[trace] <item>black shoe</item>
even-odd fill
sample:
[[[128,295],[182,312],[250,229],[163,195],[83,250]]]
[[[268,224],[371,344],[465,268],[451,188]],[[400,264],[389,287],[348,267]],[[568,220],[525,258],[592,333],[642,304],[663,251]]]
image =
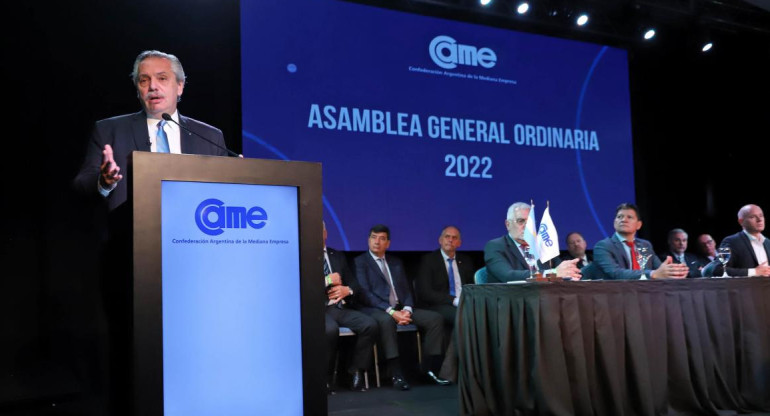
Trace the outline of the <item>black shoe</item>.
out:
[[[327,395],[334,395],[336,394],[335,390],[331,387],[329,383],[326,384]]]
[[[394,376],[392,377],[393,387],[397,390],[405,391],[410,389],[410,386],[402,376]]]
[[[427,375],[430,381],[434,382],[435,384],[443,386],[450,385],[451,383],[450,381],[439,377],[432,371],[427,371]]]
[[[355,391],[359,391],[363,392],[367,390],[365,386],[365,380],[362,371],[356,370],[352,375],[351,390]]]

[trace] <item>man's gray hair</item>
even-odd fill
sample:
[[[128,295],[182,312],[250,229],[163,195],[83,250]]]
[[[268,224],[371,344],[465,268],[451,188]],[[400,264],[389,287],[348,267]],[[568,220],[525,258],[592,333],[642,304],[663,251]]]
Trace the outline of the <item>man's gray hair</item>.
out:
[[[172,70],[174,73],[177,82],[184,82],[186,78],[182,65],[178,58],[174,55],[155,50],[147,50],[140,53],[135,60],[131,77],[135,86],[138,84],[138,68],[142,61],[148,58],[154,57],[159,58],[168,59],[171,63]]]
[[[668,241],[670,241],[674,238],[675,234],[681,233],[685,235],[685,238],[688,238],[688,235],[686,231],[680,228],[677,228],[670,230],[668,234]]]
[[[531,207],[529,204],[522,202],[518,202],[514,203],[508,208],[507,215],[506,219],[514,219],[514,212],[518,210],[531,209]]]

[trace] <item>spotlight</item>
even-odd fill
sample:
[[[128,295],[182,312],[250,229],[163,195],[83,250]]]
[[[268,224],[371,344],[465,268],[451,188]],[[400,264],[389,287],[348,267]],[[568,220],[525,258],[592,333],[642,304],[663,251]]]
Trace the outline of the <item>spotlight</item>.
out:
[[[653,38],[656,34],[656,33],[655,29],[650,28],[645,32],[643,36],[645,40],[649,40]]]
[[[712,49],[713,45],[712,42],[707,42],[703,44],[702,48],[702,52],[707,52]]]
[[[583,26],[588,22],[588,18],[589,19],[587,14],[582,14],[577,18],[576,22],[578,26]]]
[[[529,5],[527,2],[523,2],[518,5],[517,10],[518,14],[523,14],[527,13],[529,9]]]
[[[483,6],[488,6],[491,2],[493,0],[480,0],[480,4]]]

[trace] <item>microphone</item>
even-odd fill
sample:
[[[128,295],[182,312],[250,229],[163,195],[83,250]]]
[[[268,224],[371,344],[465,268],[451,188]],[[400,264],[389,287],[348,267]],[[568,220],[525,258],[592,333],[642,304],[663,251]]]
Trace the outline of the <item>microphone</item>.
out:
[[[196,132],[189,129],[176,122],[168,113],[162,113],[162,117],[164,120],[172,122],[178,126],[182,129],[202,139],[216,147],[227,152],[230,156],[239,157],[241,156],[225,147],[221,146],[206,138]]]

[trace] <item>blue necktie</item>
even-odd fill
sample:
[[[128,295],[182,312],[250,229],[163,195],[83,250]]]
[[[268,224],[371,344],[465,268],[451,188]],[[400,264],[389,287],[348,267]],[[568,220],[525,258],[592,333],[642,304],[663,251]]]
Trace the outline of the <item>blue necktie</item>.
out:
[[[449,285],[449,292],[451,296],[455,296],[455,283],[454,278],[453,263],[453,259],[451,258],[447,258],[448,265]]]
[[[168,139],[164,129],[166,122],[165,120],[161,120],[158,125],[158,131],[156,137],[156,152],[161,153],[170,153]]]
[[[327,260],[326,259],[326,254],[324,257],[324,261],[323,268],[324,276],[327,276],[331,274],[331,271],[330,266]],[[325,253],[326,253],[325,249],[324,252]]]

